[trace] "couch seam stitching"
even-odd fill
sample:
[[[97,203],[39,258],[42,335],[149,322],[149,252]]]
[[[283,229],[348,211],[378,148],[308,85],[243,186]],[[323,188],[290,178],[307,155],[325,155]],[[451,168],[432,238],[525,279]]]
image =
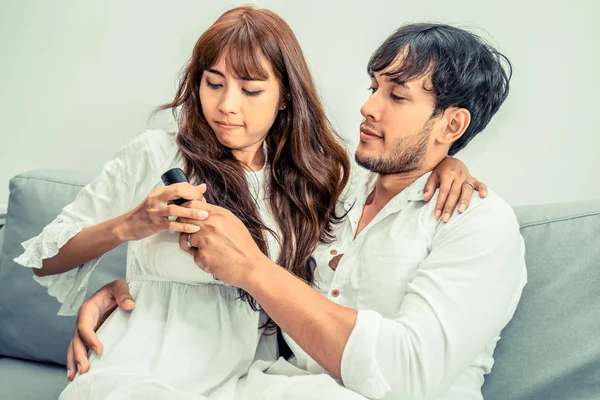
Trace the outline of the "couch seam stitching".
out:
[[[26,180],[33,180],[46,181],[54,183],[74,186],[78,186],[82,187],[86,185],[84,184],[73,181],[60,180],[56,178],[52,178],[37,176],[17,176],[13,178],[13,180],[17,180],[21,179]]]
[[[562,222],[577,219],[588,217],[591,217],[600,215],[600,212],[594,212],[592,213],[582,214],[578,215],[560,218],[551,219],[543,221],[522,225],[521,228],[522,229],[544,225],[556,222]]]

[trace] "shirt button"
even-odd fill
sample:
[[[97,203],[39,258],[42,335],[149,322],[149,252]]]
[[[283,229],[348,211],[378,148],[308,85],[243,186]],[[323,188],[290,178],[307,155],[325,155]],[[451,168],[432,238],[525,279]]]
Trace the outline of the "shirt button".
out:
[[[332,255],[336,255],[338,254],[337,250],[333,249],[331,251],[330,249],[330,254]]]
[[[335,289],[334,288],[331,292],[332,297],[338,297],[339,295],[339,290]]]

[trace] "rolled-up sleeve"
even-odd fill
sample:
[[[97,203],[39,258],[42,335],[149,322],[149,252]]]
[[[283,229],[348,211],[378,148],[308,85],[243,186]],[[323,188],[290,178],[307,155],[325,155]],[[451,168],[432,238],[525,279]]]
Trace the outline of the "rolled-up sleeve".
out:
[[[519,233],[519,227],[512,209],[499,198],[488,198],[473,209],[440,228],[434,236],[429,255],[420,264],[407,287],[407,292],[396,318],[383,318],[377,311],[359,309],[357,321],[344,350],[341,363],[341,372],[344,385],[370,398],[381,398],[391,391],[400,398],[415,399],[433,398],[448,389],[467,369],[487,346],[499,337],[500,332],[512,317],[526,281],[523,240]]]

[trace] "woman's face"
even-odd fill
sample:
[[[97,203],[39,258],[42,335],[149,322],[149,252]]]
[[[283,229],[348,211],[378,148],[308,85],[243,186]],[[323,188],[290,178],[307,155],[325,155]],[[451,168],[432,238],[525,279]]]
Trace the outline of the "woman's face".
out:
[[[205,117],[220,143],[234,151],[234,155],[239,152],[245,153],[250,152],[255,153],[260,149],[279,111],[282,107],[279,84],[268,62],[264,61],[263,65],[269,75],[266,80],[256,79],[249,80],[241,79],[233,74],[226,64],[223,56],[219,61],[204,72],[200,84],[199,94],[203,113]]]

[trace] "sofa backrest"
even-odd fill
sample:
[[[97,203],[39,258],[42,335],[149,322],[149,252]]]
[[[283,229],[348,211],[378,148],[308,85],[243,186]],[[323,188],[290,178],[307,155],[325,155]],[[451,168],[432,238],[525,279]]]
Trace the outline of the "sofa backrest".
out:
[[[56,300],[48,295],[46,289],[32,279],[32,271],[15,263],[13,259],[20,255],[23,250],[20,243],[40,233],[42,229],[58,215],[63,207],[72,201],[83,186],[91,178],[86,176],[78,176],[72,171],[34,171],[16,176],[10,182],[10,193],[6,224],[4,228],[4,238],[3,249],[0,255],[0,356],[5,356],[31,360],[65,364],[67,346],[73,334],[75,317],[64,317],[56,315],[60,305]],[[122,245],[105,255],[91,276],[88,296],[108,282],[125,276],[125,268],[126,246]]]
[[[515,208],[526,245],[526,259],[528,279],[520,304],[512,320],[502,333],[502,337],[495,351],[495,364],[490,375],[486,377],[483,393],[486,400],[515,399],[600,399],[600,341],[597,336],[600,331],[600,201],[551,205],[519,207]]]

